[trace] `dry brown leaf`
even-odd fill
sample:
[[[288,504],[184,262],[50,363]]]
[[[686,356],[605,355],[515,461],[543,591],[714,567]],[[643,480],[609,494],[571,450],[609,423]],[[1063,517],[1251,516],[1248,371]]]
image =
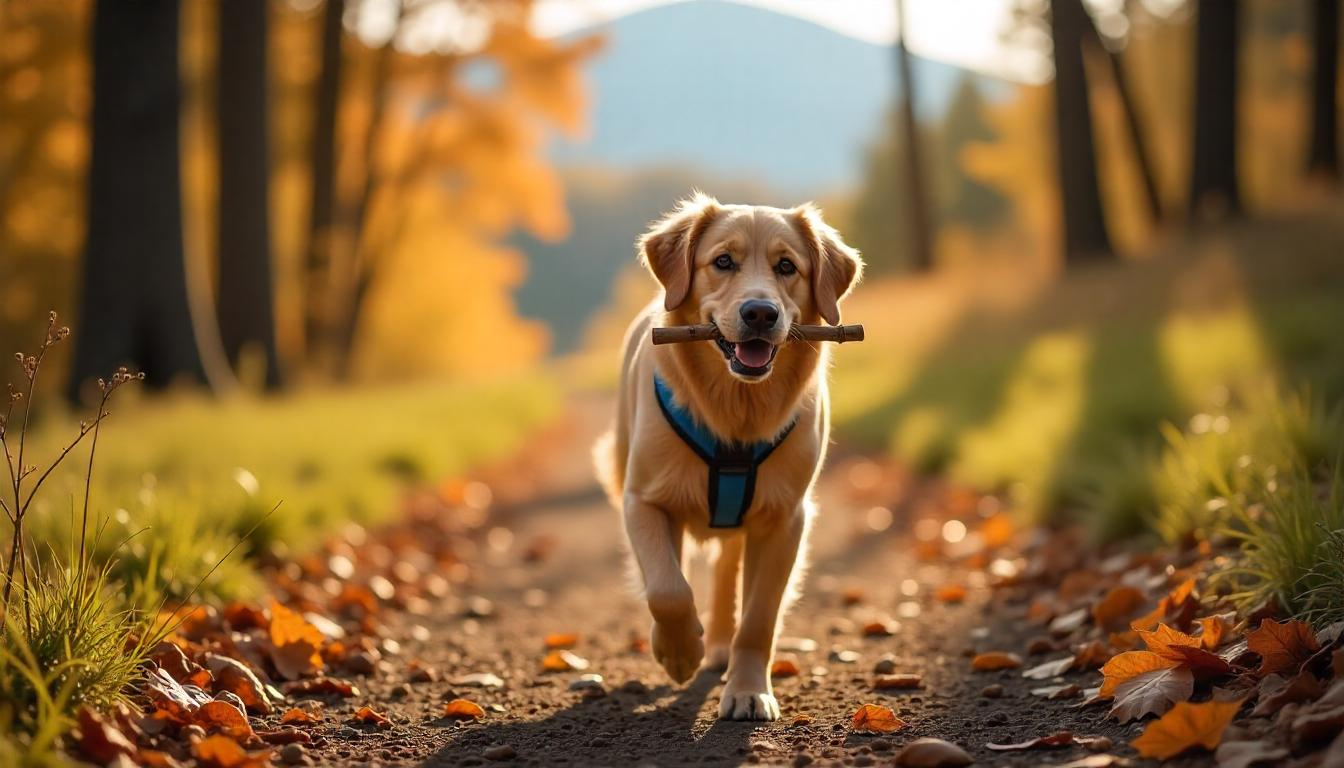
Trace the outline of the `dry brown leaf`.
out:
[[[542,662],[542,666],[545,671],[566,671],[587,669],[590,665],[587,660],[567,650],[560,649],[552,651],[545,656]]]
[[[386,715],[375,710],[370,705],[364,705],[355,712],[352,717],[353,721],[366,723],[375,725],[382,728],[387,728],[392,726],[391,720]]]
[[[465,719],[478,720],[485,717],[485,710],[478,704],[470,700],[458,698],[445,704],[443,716],[454,719]]]
[[[1171,710],[1147,727],[1141,736],[1130,743],[1141,756],[1165,760],[1196,747],[1212,751],[1220,745],[1223,733],[1240,708],[1242,701],[1228,702],[1178,703]]]
[[[79,754],[99,765],[107,765],[122,756],[133,757],[137,750],[136,746],[123,732],[90,709],[84,707],[79,710],[78,715],[79,730],[77,743]]]
[[[799,675],[801,671],[798,665],[793,659],[785,658],[774,660],[770,672],[772,677],[793,677]]]
[[[311,695],[339,695],[344,697],[357,696],[361,693],[356,685],[344,680],[324,676],[283,685],[287,693],[298,696]]]
[[[978,671],[989,671],[1018,668],[1022,666],[1022,658],[1016,654],[999,651],[991,651],[978,654],[972,659],[972,668]]]
[[[959,746],[940,739],[926,737],[910,742],[897,753],[894,764],[906,768],[958,768],[972,764],[974,759]]]
[[[1075,647],[1075,654],[1073,658],[1074,668],[1081,670],[1100,668],[1117,654],[1104,642],[1099,640],[1094,640]]]
[[[1216,749],[1215,758],[1218,768],[1245,768],[1268,763],[1278,763],[1290,754],[1288,749],[1271,745],[1263,741],[1232,741],[1223,743]]]
[[[1149,671],[1128,679],[1114,688],[1114,702],[1109,715],[1122,723],[1137,719],[1149,714],[1162,714],[1175,703],[1184,703],[1193,693],[1194,681],[1191,671],[1183,665]]]
[[[986,748],[995,751],[1021,751],[1043,747],[1050,747],[1071,746],[1077,743],[1074,734],[1070,731],[1061,731],[1047,736],[1039,737],[1022,742],[1008,744],[990,743],[986,744]]]
[[[284,725],[308,725],[320,722],[320,717],[311,712],[296,708],[290,708],[280,717],[280,723]]]
[[[1141,591],[1132,586],[1123,585],[1112,588],[1092,609],[1092,616],[1095,624],[1105,631],[1121,630],[1127,626],[1131,617],[1144,603],[1146,599]]]
[[[245,741],[252,738],[254,734],[245,714],[231,703],[216,700],[206,703],[193,713],[193,722],[202,727],[208,732],[216,731],[236,740]]]
[[[269,749],[250,753],[234,740],[224,735],[215,734],[191,745],[191,752],[202,768],[265,768],[271,765]]]
[[[573,633],[554,633],[546,636],[544,642],[545,646],[548,650],[561,649],[568,649],[577,645],[579,638],[577,634]]]
[[[1263,619],[1259,627],[1247,635],[1248,648],[1261,656],[1260,674],[1264,675],[1286,671],[1295,673],[1300,665],[1321,648],[1309,625],[1299,620],[1277,622],[1270,619]]]
[[[277,671],[281,677],[292,680],[320,671],[325,667],[321,653],[324,638],[320,630],[298,613],[273,600],[270,607],[271,617],[269,632],[272,648],[271,656]]]
[[[878,690],[894,690],[915,689],[922,686],[922,676],[915,674],[889,674],[885,675],[879,675],[874,679],[873,687]]]
[[[875,704],[864,704],[854,714],[851,725],[854,730],[882,733],[891,733],[904,727],[905,723],[897,717],[890,708]]]
[[[1285,683],[1276,676],[1266,678],[1262,681],[1261,696],[1251,715],[1257,717],[1267,717],[1275,714],[1288,704],[1313,701],[1321,697],[1324,691],[1319,681],[1310,671],[1304,670]],[[1271,680],[1280,680],[1279,686],[1266,695],[1264,685]]]
[[[967,590],[963,585],[957,584],[950,584],[940,587],[935,593],[935,598],[941,602],[954,604],[964,601],[967,595]]]

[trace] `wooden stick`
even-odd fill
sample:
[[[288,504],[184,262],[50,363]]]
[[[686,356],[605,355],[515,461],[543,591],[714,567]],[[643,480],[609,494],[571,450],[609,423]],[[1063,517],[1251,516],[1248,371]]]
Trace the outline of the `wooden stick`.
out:
[[[840,343],[864,340],[864,327],[860,324],[834,326],[824,325],[794,325],[790,332],[787,340],[824,341]],[[652,328],[652,343],[656,345],[670,344],[719,339],[720,335],[717,326],[708,323],[702,324]]]

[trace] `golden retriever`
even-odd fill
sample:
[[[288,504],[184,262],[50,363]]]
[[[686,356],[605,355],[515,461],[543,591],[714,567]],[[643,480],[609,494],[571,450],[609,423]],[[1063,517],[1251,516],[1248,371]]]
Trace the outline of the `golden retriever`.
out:
[[[718,715],[727,720],[776,720],[781,712],[772,691],[770,671],[781,611],[789,598],[814,509],[811,492],[828,444],[827,352],[823,345],[786,341],[792,324],[840,323],[839,303],[862,274],[862,261],[810,203],[790,209],[724,204],[697,192],[639,237],[639,257],[662,286],[662,294],[631,325],[626,336],[615,425],[594,449],[598,471],[613,503],[620,507],[652,617],[651,646],[656,659],[676,682],[686,682],[701,666],[728,670]],[[682,564],[683,539],[688,534],[698,540],[718,539],[706,627],[702,626]],[[721,340],[653,347],[651,327],[714,322]],[[697,449],[693,438],[711,441],[708,453]],[[743,608],[738,619],[738,580],[743,584]],[[728,457],[711,469],[711,456]]]

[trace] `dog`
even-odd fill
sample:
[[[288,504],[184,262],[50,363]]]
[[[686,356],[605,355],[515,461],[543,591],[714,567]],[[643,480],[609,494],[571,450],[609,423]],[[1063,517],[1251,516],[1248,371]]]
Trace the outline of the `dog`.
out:
[[[655,223],[636,241],[640,260],[662,287],[662,293],[630,324],[625,340],[614,427],[599,440],[594,452],[599,475],[611,500],[620,510],[653,621],[650,643],[653,655],[675,682],[686,682],[702,667],[727,671],[719,709],[721,719],[773,721],[781,715],[769,678],[780,617],[792,598],[815,505],[811,492],[824,460],[829,437],[828,354],[823,345],[787,341],[792,324],[840,323],[839,304],[861,277],[863,261],[810,203],[789,209],[724,203],[697,192]],[[682,563],[684,536],[717,542],[707,620],[703,626]],[[713,322],[722,337],[715,341],[653,347],[651,327]],[[741,615],[738,610],[739,580],[743,586]]]

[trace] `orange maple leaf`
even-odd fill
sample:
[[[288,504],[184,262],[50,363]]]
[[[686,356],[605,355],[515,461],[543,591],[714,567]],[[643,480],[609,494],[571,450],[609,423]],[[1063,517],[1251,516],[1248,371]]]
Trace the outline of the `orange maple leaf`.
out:
[[[1242,700],[1227,702],[1212,701],[1201,703],[1180,702],[1159,719],[1148,726],[1140,737],[1130,743],[1144,757],[1166,760],[1194,747],[1200,747],[1211,751],[1217,748],[1228,725],[1241,707]]]
[[[1148,672],[1177,666],[1180,662],[1150,651],[1129,651],[1114,656],[1101,669],[1104,679],[1098,695],[1102,698],[1109,698],[1113,696],[1117,687],[1129,679]]]
[[[1309,625],[1299,620],[1276,622],[1270,619],[1264,619],[1258,628],[1249,633],[1247,637],[1248,649],[1260,655],[1262,660],[1259,672],[1263,675],[1286,671],[1295,672],[1298,666],[1320,648],[1319,644]]]

